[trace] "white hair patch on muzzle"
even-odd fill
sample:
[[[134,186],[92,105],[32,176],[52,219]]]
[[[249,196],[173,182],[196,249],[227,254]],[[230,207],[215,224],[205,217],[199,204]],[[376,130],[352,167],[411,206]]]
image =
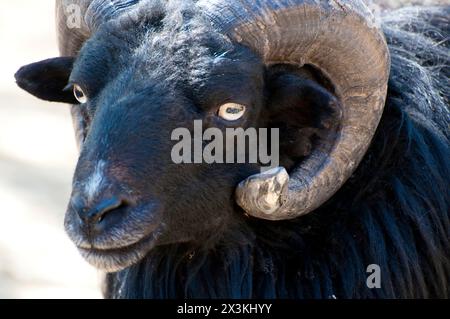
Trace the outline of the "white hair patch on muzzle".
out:
[[[88,200],[89,201],[93,200],[97,194],[101,191],[102,184],[105,180],[104,175],[104,170],[106,166],[106,162],[102,160],[100,160],[96,165],[93,173],[87,180],[84,187],[84,191],[86,196]]]

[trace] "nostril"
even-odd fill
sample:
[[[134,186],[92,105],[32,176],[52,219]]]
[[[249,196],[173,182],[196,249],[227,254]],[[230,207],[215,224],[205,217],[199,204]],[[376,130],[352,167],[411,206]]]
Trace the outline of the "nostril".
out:
[[[83,214],[85,217],[84,219],[90,224],[100,223],[105,217],[107,214],[125,205],[124,201],[118,198],[114,197],[107,199],[100,202],[97,206],[93,208],[88,212]]]

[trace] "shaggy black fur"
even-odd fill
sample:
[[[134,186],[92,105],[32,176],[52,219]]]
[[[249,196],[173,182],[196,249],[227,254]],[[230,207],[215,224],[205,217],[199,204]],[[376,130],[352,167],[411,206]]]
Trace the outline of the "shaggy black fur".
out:
[[[177,297],[200,298],[218,297],[247,298],[449,298],[450,258],[449,182],[450,174],[449,119],[449,64],[448,43],[450,9],[441,7],[423,9],[416,8],[397,11],[384,16],[384,28],[392,56],[392,66],[387,103],[383,117],[372,145],[363,162],[353,176],[333,198],[315,212],[295,220],[272,223],[248,219],[249,229],[236,230],[212,249],[203,250],[202,246],[181,244],[159,247],[138,264],[120,272],[107,275],[105,295],[110,298],[170,298]],[[381,289],[368,289],[366,285],[366,267],[370,264],[379,264],[382,272]]]

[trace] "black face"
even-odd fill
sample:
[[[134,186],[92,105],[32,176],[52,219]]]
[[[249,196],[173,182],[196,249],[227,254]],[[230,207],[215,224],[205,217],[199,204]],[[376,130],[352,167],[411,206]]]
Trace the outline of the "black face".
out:
[[[214,127],[224,131],[228,127],[247,127],[256,125],[263,101],[263,67],[258,58],[244,48],[234,48],[224,56],[216,58],[203,43],[196,41],[197,51],[204,51],[202,60],[196,61],[197,65],[173,65],[175,57],[157,58],[146,55],[152,53],[148,46],[152,39],[137,48],[105,45],[95,39],[105,37],[101,34],[85,46],[74,66],[69,82],[77,85],[80,97],[84,92],[87,102],[75,107],[86,124],[85,137],[74,179],[72,198],[66,218],[66,229],[87,260],[100,268],[111,271],[125,267],[143,257],[153,246],[183,241],[205,240],[243,218],[235,213],[233,198],[233,189],[238,182],[257,171],[257,165],[209,164],[175,164],[171,157],[172,149],[177,142],[170,139],[176,128],[186,128],[193,133],[194,120],[203,120],[203,129]],[[238,121],[228,121],[219,116],[220,106],[231,102],[246,106],[246,112]],[[93,56],[98,57],[107,51],[114,52],[99,64],[90,63]],[[93,84],[91,78],[100,79],[102,75],[108,78],[103,83],[97,80]]]
[[[280,129],[280,163],[289,169],[309,153],[312,146],[321,134],[322,124],[333,111],[328,107],[334,98],[312,68],[281,65],[269,67],[264,65],[259,57],[247,48],[230,42],[222,36],[213,32],[179,31],[148,31],[148,26],[128,26],[119,31],[108,25],[87,42],[72,66],[70,58],[59,58],[31,65],[20,70],[16,76],[19,85],[33,94],[48,100],[77,103],[73,108],[81,143],[81,152],[73,182],[73,191],[65,221],[66,230],[85,258],[96,267],[108,271],[117,271],[138,262],[156,245],[191,242],[212,246],[232,229],[246,226],[246,216],[234,202],[234,190],[237,184],[249,176],[259,172],[260,166],[256,164],[176,164],[171,157],[173,146],[178,142],[171,139],[174,129],[187,128],[193,134],[195,120],[202,120],[203,129],[216,128],[225,133],[226,128],[275,127]],[[221,111],[228,102],[242,107],[239,116],[228,116]],[[61,91],[68,83],[80,103],[76,101],[72,92]]]

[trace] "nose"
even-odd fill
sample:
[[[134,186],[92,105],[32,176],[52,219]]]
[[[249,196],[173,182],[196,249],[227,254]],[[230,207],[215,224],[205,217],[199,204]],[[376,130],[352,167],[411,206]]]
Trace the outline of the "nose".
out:
[[[126,207],[126,201],[118,197],[113,196],[105,198],[98,199],[94,205],[86,205],[81,197],[75,196],[77,197],[72,198],[72,207],[75,211],[85,226],[88,226],[91,231],[99,231],[104,228],[104,224],[109,220],[114,219],[112,216],[114,212],[118,212],[120,208]]]

